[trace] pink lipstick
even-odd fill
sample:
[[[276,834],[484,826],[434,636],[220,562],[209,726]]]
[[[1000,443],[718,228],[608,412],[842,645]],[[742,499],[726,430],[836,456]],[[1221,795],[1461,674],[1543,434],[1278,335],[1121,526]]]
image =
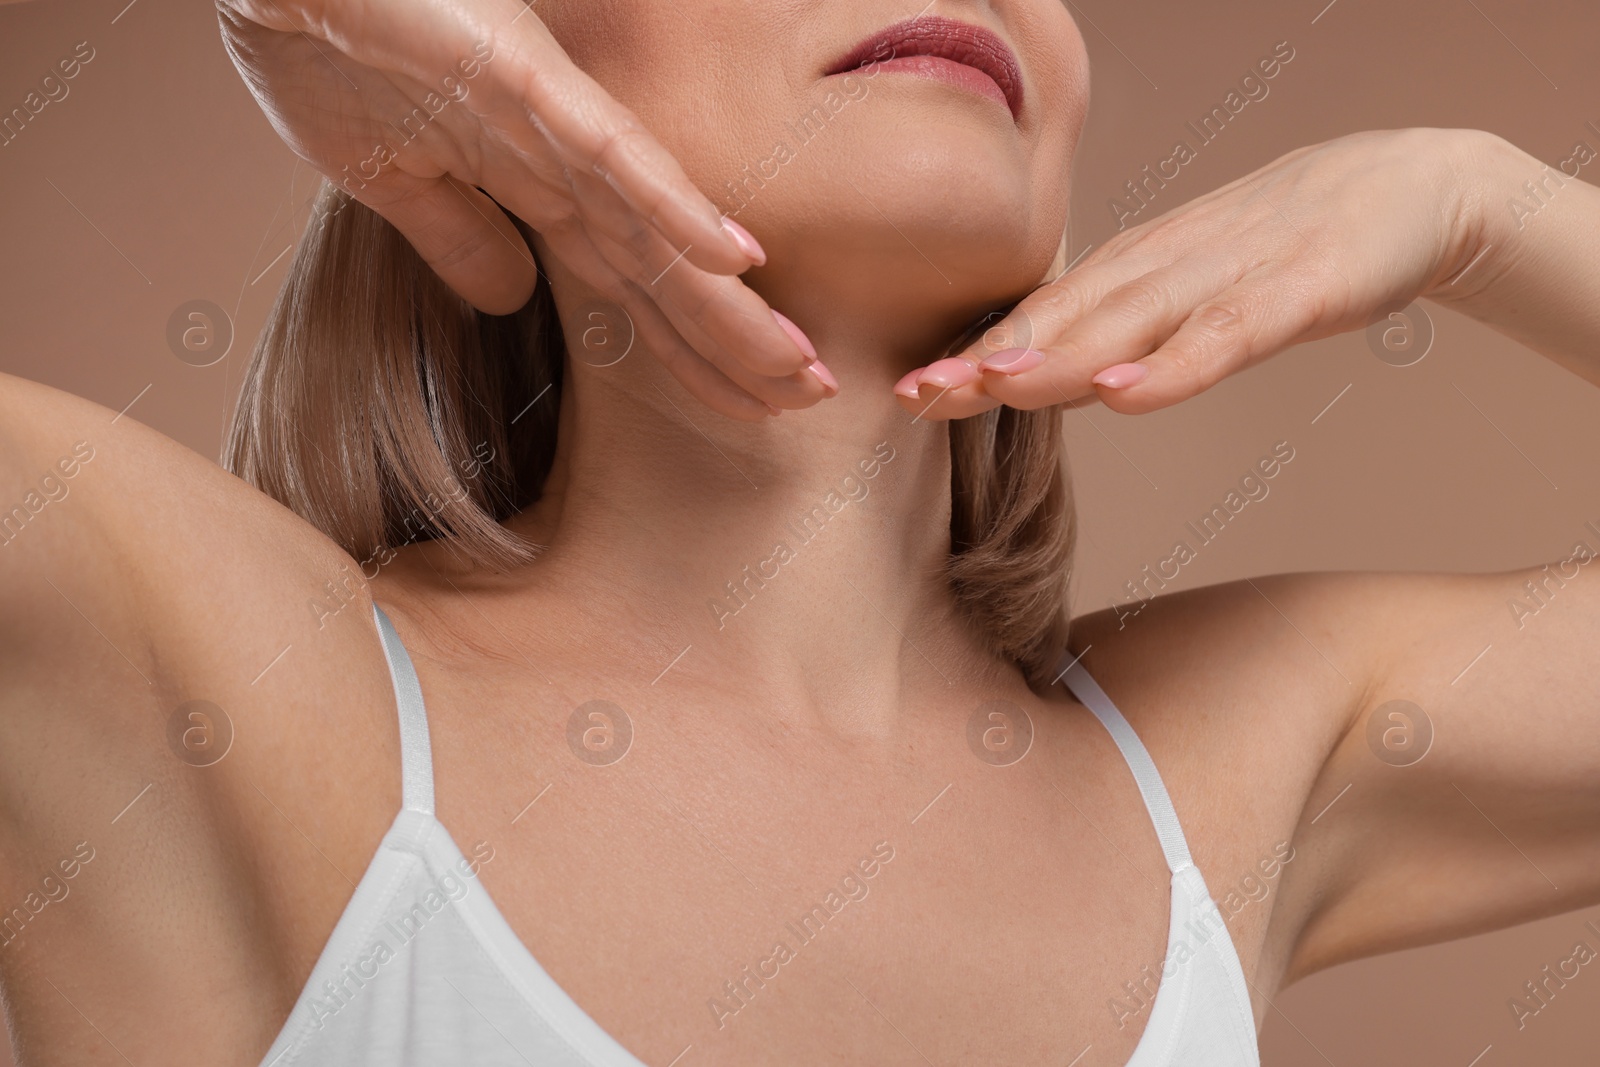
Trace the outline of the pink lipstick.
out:
[[[948,82],[1003,103],[1016,119],[1023,105],[1023,80],[1019,61],[1013,51],[998,35],[982,27],[941,16],[923,16],[891,26],[866,39],[829,67],[826,73],[831,76],[861,70],[907,72]]]

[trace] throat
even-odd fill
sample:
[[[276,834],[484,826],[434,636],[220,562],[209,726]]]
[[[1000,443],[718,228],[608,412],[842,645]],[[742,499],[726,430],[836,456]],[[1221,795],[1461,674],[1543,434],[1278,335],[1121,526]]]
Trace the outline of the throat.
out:
[[[836,398],[819,409],[794,412],[755,425],[689,421],[657,391],[596,398],[583,390],[563,400],[562,423],[569,428],[541,501],[507,524],[544,549],[510,584],[537,597],[538,611],[562,618],[570,641],[560,654],[601,665],[624,663],[658,688],[692,676],[715,688],[793,693],[797,702],[831,716],[859,704],[867,693],[898,694],[905,678],[940,686],[991,667],[989,655],[959,616],[947,575],[950,546],[950,454],[946,426],[914,420],[879,397]],[[600,428],[632,426],[625,436]]]

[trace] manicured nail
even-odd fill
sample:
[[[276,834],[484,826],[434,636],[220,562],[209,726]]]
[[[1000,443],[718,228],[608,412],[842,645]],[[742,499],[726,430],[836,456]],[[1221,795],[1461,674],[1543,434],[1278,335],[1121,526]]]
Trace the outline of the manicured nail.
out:
[[[827,391],[829,396],[837,394],[839,390],[839,385],[833,374],[819,361],[815,361],[809,364],[808,368],[819,380]]]
[[[724,216],[721,220],[722,227],[728,233],[743,252],[758,266],[764,265],[767,259],[766,255],[760,244],[749,231],[730,217]]]
[[[981,370],[994,372],[1007,375],[1016,375],[1040,365],[1045,359],[1044,354],[1036,350],[1023,348],[1013,348],[994,353],[979,364]]]
[[[897,395],[913,399],[919,399],[918,381],[922,372],[922,367],[911,371],[900,379],[893,388],[893,392]]]
[[[946,389],[954,389],[977,381],[980,375],[975,365],[967,360],[955,357],[938,360],[923,369],[919,378],[919,384],[930,384]]]
[[[800,328],[789,319],[775,310],[771,311],[777,323],[788,335],[808,358],[808,363],[817,360],[817,351],[811,342]]]
[[[1149,373],[1149,367],[1141,363],[1124,363],[1108,367],[1091,378],[1093,383],[1116,389],[1127,388],[1143,380]]]

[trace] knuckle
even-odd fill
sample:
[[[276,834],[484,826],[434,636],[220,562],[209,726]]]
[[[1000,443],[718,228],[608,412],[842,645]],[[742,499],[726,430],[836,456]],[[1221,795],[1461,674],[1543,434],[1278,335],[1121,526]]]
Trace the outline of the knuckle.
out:
[[[1082,284],[1060,283],[1053,287],[1043,298],[1039,309],[1064,322],[1069,322],[1078,318],[1087,311],[1090,305],[1090,295]]]
[[[629,161],[631,153],[639,138],[647,136],[634,120],[625,117],[603,131],[590,150],[591,159],[590,166],[593,173],[610,182],[612,172],[619,166]]]
[[[1204,377],[1211,360],[1209,352],[1193,338],[1173,345],[1164,354],[1174,372],[1185,381]]]
[[[1018,347],[1029,347],[1033,341],[1032,317],[1024,310],[1005,317],[994,316],[980,324],[975,337],[967,347],[968,357],[980,360],[999,352]]]
[[[653,233],[636,214],[627,213],[622,215],[620,223],[621,231],[619,235],[622,241],[637,254],[641,262],[646,262],[653,243]]]
[[[1164,349],[1163,354],[1177,372],[1185,378],[1206,383],[1215,383],[1237,359],[1248,355],[1250,330],[1248,326],[1250,310],[1248,302],[1236,296],[1209,302],[1196,310],[1184,327]]]
[[[1124,284],[1107,296],[1105,303],[1110,309],[1135,318],[1147,317],[1166,307],[1172,300],[1170,289],[1157,280],[1145,275]]]
[[[1193,313],[1192,320],[1196,326],[1208,334],[1231,337],[1240,334],[1243,330],[1248,310],[1244,303],[1237,299],[1208,302]]]
[[[676,306],[696,324],[704,327],[724,297],[722,280],[716,276],[708,276],[697,279],[699,284],[684,287],[675,292],[671,298]]]
[[[1073,336],[1069,335],[1057,339],[1047,348],[1043,348],[1047,364],[1058,366],[1076,366],[1085,362],[1093,355],[1083,341]]]

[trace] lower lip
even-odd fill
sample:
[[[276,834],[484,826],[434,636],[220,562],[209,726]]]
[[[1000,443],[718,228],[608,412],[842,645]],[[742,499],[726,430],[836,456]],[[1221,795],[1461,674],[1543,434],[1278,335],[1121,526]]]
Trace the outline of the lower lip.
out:
[[[872,64],[873,72],[902,72],[945,82],[993,100],[1010,111],[1010,104],[1003,90],[993,78],[976,68],[937,56],[919,55],[895,58]]]

